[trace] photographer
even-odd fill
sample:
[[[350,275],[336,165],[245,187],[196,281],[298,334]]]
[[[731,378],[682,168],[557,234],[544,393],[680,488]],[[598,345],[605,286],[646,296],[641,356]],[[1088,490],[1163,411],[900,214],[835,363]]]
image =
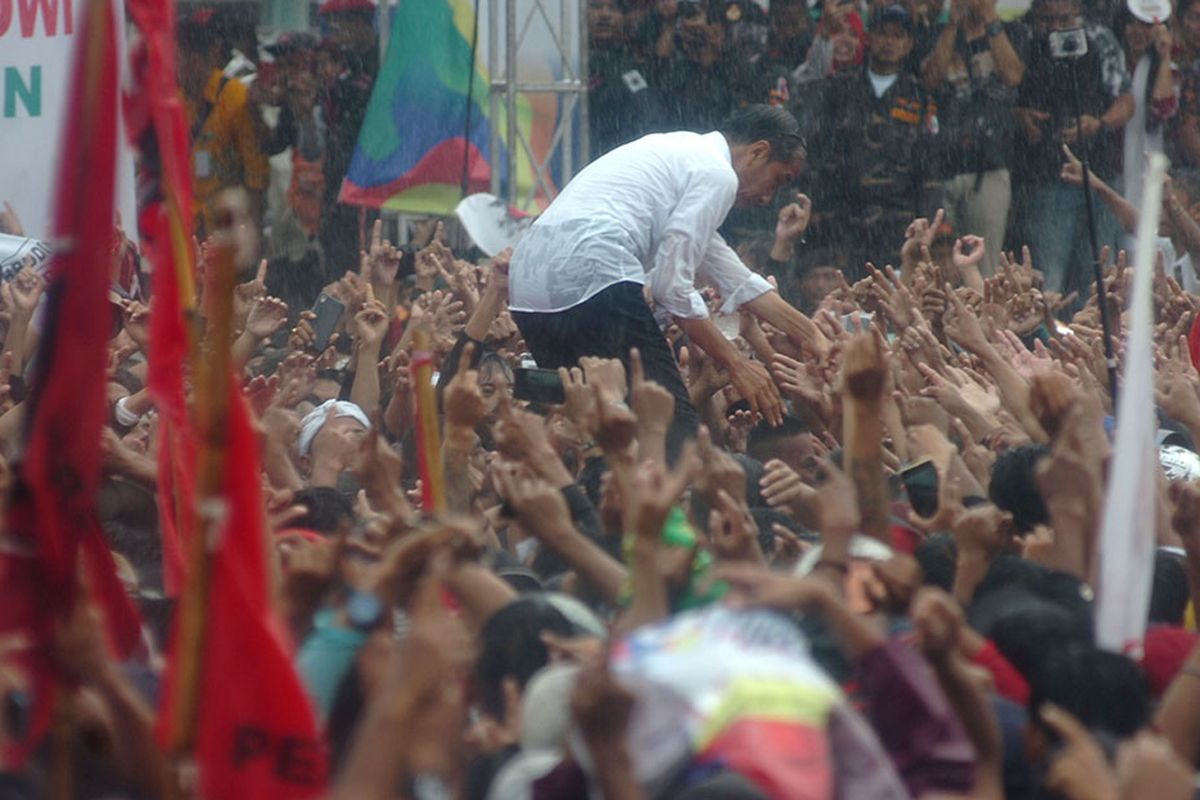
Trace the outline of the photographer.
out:
[[[949,21],[940,32],[934,51],[922,62],[921,77],[926,89],[935,94],[943,141],[934,166],[944,178],[941,205],[945,208],[947,220],[958,234],[982,235],[987,247],[983,265],[985,275],[994,272],[1004,236],[1011,199],[1011,178],[1008,165],[1015,125],[1013,112],[1018,87],[1024,75],[1029,41],[1028,29],[1020,22],[1003,23],[997,15],[995,0],[952,0]]]
[[[1062,185],[1058,179],[1063,159],[1061,147],[1064,142],[1077,152],[1086,146],[1092,171],[1110,182],[1119,169],[1121,130],[1133,115],[1134,103],[1124,55],[1113,33],[1100,25],[1082,23],[1079,0],[1035,0],[1029,14],[1035,32],[1029,62],[1018,94],[1016,114],[1019,135],[1014,162],[1025,201],[1027,236],[1034,257],[1045,275],[1045,289],[1064,294],[1091,285],[1090,248],[1086,226],[1085,200],[1080,190]],[[1102,203],[1095,203],[1098,245],[1117,245],[1119,232],[1116,222]],[[1072,69],[1077,80],[1082,123],[1077,128],[1072,95]]]
[[[656,48],[658,78],[665,115],[662,128],[701,132],[711,130],[727,116],[734,106],[733,88],[730,79],[730,63],[723,47],[724,30],[706,3],[689,0],[664,0],[656,5],[659,33]]]

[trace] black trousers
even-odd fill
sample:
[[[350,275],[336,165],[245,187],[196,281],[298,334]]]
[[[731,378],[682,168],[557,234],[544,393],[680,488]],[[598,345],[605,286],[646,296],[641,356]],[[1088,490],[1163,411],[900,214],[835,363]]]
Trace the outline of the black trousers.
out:
[[[668,459],[674,463],[684,440],[695,437],[699,422],[670,347],[643,297],[641,284],[622,281],[607,288],[579,305],[559,312],[543,313],[513,311],[512,315],[539,367],[547,369],[577,366],[579,358],[586,356],[619,359],[628,369],[630,348],[639,348],[646,378],[662,385],[675,396],[675,413],[667,438]]]

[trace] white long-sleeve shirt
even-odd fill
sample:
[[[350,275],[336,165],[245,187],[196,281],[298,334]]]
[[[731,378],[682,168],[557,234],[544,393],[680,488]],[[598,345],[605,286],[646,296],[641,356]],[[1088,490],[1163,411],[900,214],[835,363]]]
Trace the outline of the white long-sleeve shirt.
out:
[[[738,178],[732,167],[730,149],[721,133],[676,132],[646,136],[609,152],[577,174],[526,233],[513,254],[509,274],[511,310],[548,313],[570,309],[620,281],[648,284],[656,305],[674,317],[703,318],[710,316],[696,284],[713,286],[722,298],[725,314],[771,290],[770,284],[747,267],[716,231],[737,199]]]

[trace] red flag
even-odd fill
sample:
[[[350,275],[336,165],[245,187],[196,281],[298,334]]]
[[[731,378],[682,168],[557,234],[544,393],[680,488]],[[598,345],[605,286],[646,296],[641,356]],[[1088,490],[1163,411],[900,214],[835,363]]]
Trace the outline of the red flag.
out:
[[[195,439],[186,404],[183,370],[190,348],[187,316],[194,311],[194,268],[189,229],[192,216],[192,191],[186,119],[175,78],[174,4],[165,0],[128,0],[127,7],[142,36],[130,51],[133,90],[125,96],[125,118],[131,141],[138,150],[139,233],[144,248],[154,267],[148,383],[159,412],[158,485],[157,496],[162,537],[164,588],[167,596],[176,596],[183,580],[184,565],[180,529],[187,520],[194,494]]]
[[[227,448],[222,481],[225,517],[212,558],[202,661],[195,755],[199,765],[202,796],[213,798],[308,798],[324,794],[328,762],[311,703],[294,668],[290,644],[270,599],[267,543],[257,444],[240,386],[234,381],[230,389]],[[162,695],[166,699],[159,728],[169,729],[178,665],[173,653]]]
[[[140,620],[116,574],[113,559],[96,519],[94,503],[101,470],[100,432],[106,417],[106,369],[110,318],[104,313],[110,281],[110,256],[117,135],[116,126],[118,69],[115,22],[111,0],[88,0],[75,46],[66,128],[63,133],[53,233],[57,246],[49,270],[45,315],[27,421],[26,441],[10,512],[6,553],[0,561],[0,585],[5,586],[5,602],[0,605],[0,632],[25,631],[32,640],[29,667],[34,681],[34,710],[27,748],[35,744],[48,723],[58,676],[48,649],[57,625],[75,606],[81,559],[93,597],[104,613],[113,647],[124,658],[140,643]]]

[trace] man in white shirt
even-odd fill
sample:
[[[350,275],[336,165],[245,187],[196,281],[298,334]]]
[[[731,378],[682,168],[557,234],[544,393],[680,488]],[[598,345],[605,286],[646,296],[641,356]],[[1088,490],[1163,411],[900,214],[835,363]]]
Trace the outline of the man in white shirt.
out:
[[[616,357],[627,363],[631,347],[639,347],[648,377],[669,389],[676,397],[675,443],[696,430],[699,421],[657,319],[677,321],[690,341],[726,369],[737,392],[774,425],[782,420],[783,402],[765,367],[741,354],[713,323],[696,284],[712,286],[720,294],[724,314],[740,309],[763,319],[811,350],[824,351],[826,343],[811,321],[784,301],[765,279],[749,270],[716,231],[733,205],[767,204],[779,189],[792,183],[804,165],[805,149],[796,120],[784,110],[757,104],[737,113],[716,132],[652,134],[609,152],[577,174],[529,230],[512,256],[510,271],[510,308],[535,360],[541,368],[573,367],[582,356]],[[647,286],[656,308],[652,312],[643,295]]]

